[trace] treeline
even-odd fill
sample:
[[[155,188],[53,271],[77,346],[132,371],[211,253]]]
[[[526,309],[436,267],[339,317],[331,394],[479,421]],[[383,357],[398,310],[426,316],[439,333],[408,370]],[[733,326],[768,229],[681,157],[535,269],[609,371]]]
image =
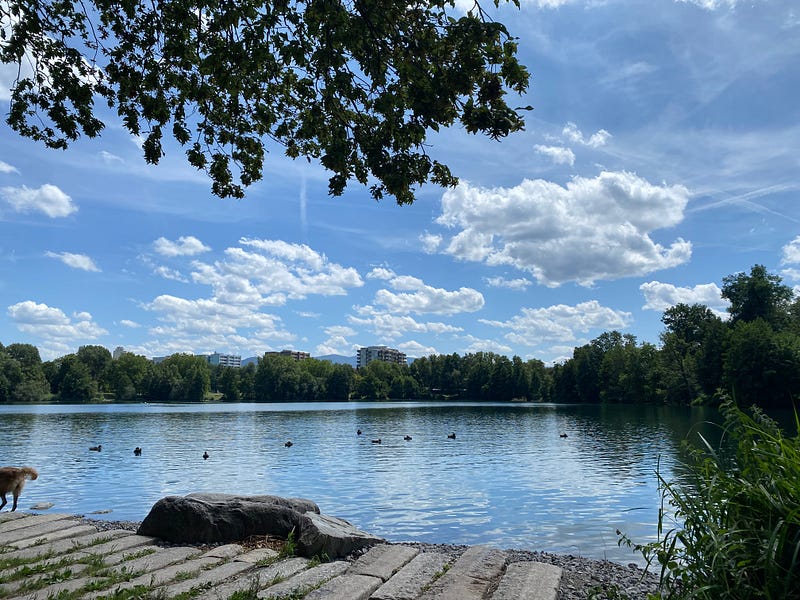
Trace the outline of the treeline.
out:
[[[665,326],[658,345],[637,342],[636,337],[613,330],[574,350],[571,358],[550,368],[539,360],[524,360],[486,352],[430,356],[415,360],[410,366],[374,361],[358,371],[349,366],[311,358],[298,361],[283,355],[267,355],[241,369],[209,365],[204,358],[178,353],[157,364],[142,356],[125,354],[115,360],[104,346],[84,346],[76,353],[43,363],[36,347],[26,344],[0,345],[0,402],[88,402],[101,400],[179,402],[197,402],[212,399],[234,402],[340,401],[359,399],[437,399],[491,401],[688,404],[713,402],[721,390],[732,395],[740,404],[789,407],[800,392],[800,300],[795,300],[793,290],[759,264],[750,270],[723,278],[722,296],[730,301],[729,316],[725,321],[704,305],[679,304],[668,309],[661,318]]]

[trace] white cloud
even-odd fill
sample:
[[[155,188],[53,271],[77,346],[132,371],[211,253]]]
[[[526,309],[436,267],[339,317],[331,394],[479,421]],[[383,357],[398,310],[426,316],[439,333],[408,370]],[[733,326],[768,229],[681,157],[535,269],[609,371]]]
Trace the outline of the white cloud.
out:
[[[465,353],[492,352],[499,354],[509,354],[513,351],[511,347],[495,340],[479,338],[471,335],[463,336],[463,340],[468,344],[464,350]]]
[[[387,311],[368,305],[355,307],[356,315],[348,315],[348,320],[351,324],[367,328],[380,338],[387,340],[395,340],[410,332],[418,334],[426,333],[437,335],[459,332],[463,329],[441,322],[420,322],[407,314],[396,314],[392,311]]]
[[[534,146],[534,150],[538,153],[550,158],[554,164],[567,164],[571,166],[574,165],[575,159],[575,154],[571,149],[558,146],[547,146],[538,144]]]
[[[676,2],[694,4],[706,10],[715,10],[719,8],[734,8],[737,4],[739,0],[676,0]]]
[[[78,341],[85,341],[97,339],[108,332],[94,322],[91,314],[84,312],[75,312],[70,319],[61,309],[27,300],[8,307],[8,314],[19,330],[25,333],[39,337],[49,342],[55,343],[62,347]]]
[[[426,346],[416,341],[412,340],[397,345],[397,348],[403,352],[409,357],[420,358],[420,357],[433,355],[438,353],[433,346]]]
[[[422,313],[449,315],[465,312],[474,312],[483,308],[485,302],[482,294],[473,288],[463,287],[451,291],[426,285],[422,280],[408,276],[398,276],[390,281],[390,285],[399,293],[386,289],[382,289],[377,292],[374,300],[375,304],[385,307],[386,311],[393,314]]]
[[[492,287],[503,288],[520,291],[526,290],[532,283],[529,279],[525,278],[506,279],[502,277],[493,277],[489,278],[484,278],[487,284]]]
[[[126,319],[122,319],[121,321],[120,319],[120,324],[126,327],[131,328],[140,328],[141,326],[140,324],[134,321]]]
[[[533,274],[540,283],[553,287],[569,281],[591,286],[595,281],[642,275],[684,263],[691,257],[691,243],[679,238],[666,248],[651,239],[650,232],[682,222],[689,194],[684,186],[656,186],[633,174],[625,172],[604,172],[593,179],[576,177],[564,187],[545,180],[525,180],[514,188],[483,189],[464,184],[442,194],[442,214],[435,220],[446,227],[461,229],[450,240],[443,252],[464,260],[484,262],[489,265],[510,265]]]
[[[800,263],[800,236],[797,236],[789,243],[783,246],[781,264],[796,264]]]
[[[103,160],[106,164],[120,163],[124,162],[122,158],[114,154],[104,150],[100,151],[100,155]]]
[[[212,250],[194,236],[182,236],[175,242],[162,237],[158,238],[154,243],[154,248],[157,253],[167,257],[186,256],[192,256]]]
[[[2,161],[0,161],[0,173],[15,173],[19,174],[19,172],[17,168],[9,164]]]
[[[656,281],[642,283],[639,288],[645,297],[644,309],[663,311],[679,303],[688,304],[702,304],[708,307],[721,316],[726,315],[725,310],[730,303],[721,297],[721,290],[715,283],[699,284],[693,287],[680,287]]]
[[[349,356],[353,354],[356,346],[346,338],[356,335],[356,331],[349,327],[337,325],[324,328],[324,332],[328,336],[326,340],[320,344],[315,349],[315,356],[321,356],[335,354]]]
[[[612,136],[609,132],[604,129],[600,129],[588,138],[585,138],[582,132],[578,129],[576,124],[572,122],[568,122],[564,127],[562,131],[562,135],[572,142],[579,143],[593,148],[597,148],[605,145]]]
[[[435,253],[439,247],[442,241],[442,236],[434,234],[427,232],[419,236],[420,242],[422,243],[423,251],[428,254]]]
[[[71,198],[57,187],[50,184],[45,184],[35,190],[26,186],[18,187],[6,187],[0,188],[0,196],[15,210],[20,213],[40,212],[52,218],[68,216],[78,210],[77,206],[73,203]]]
[[[365,276],[369,279],[374,279],[389,280],[397,276],[392,270],[381,267],[378,267],[373,269]]]
[[[163,265],[153,266],[153,272],[161,277],[165,279],[172,280],[184,283],[187,283],[189,280],[179,271]]]
[[[100,272],[100,270],[94,262],[93,259],[86,255],[66,252],[57,253],[48,251],[46,252],[46,256],[60,260],[65,264],[73,268],[93,272]]]
[[[632,317],[631,313],[604,307],[596,299],[572,306],[561,304],[543,308],[522,308],[519,314],[506,321],[494,321],[481,319],[480,322],[491,326],[511,330],[505,337],[508,341],[515,344],[533,347],[545,342],[571,342],[576,340],[579,333],[584,334],[592,330],[609,330],[625,328],[631,321]]]

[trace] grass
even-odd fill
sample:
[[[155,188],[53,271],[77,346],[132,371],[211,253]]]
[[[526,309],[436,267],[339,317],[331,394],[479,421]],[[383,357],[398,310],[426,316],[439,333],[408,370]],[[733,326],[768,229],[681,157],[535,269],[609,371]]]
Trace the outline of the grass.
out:
[[[286,539],[280,551],[278,556],[280,559],[293,557],[297,555],[298,549],[298,545],[295,536],[295,531],[293,528],[288,534]]]
[[[642,553],[649,566],[660,565],[660,597],[672,600],[684,599],[711,600],[800,600],[800,436],[786,437],[774,421],[756,407],[750,416],[739,409],[732,400],[725,400],[721,406],[724,436],[733,447],[733,453],[715,448],[701,437],[701,447],[687,448],[686,468],[688,475],[685,483],[669,482],[658,474],[663,503],[659,512],[657,541],[644,545],[634,544],[622,534],[619,543],[630,545]],[[795,424],[800,432],[800,420],[795,412]],[[674,513],[674,522],[667,516]]]

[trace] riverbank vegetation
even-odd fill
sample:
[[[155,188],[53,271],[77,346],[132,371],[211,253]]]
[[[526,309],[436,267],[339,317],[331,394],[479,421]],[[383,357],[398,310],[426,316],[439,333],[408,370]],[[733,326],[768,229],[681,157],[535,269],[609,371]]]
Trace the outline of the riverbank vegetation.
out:
[[[623,534],[620,543],[632,545],[641,552],[649,566],[660,569],[661,597],[666,599],[729,600],[786,600],[800,598],[800,422],[795,411],[796,435],[788,436],[758,408],[753,407],[749,415],[729,399],[721,403],[723,441],[720,447],[714,447],[701,437],[702,445],[685,444],[684,474],[673,483],[660,478],[663,504],[659,514],[658,541],[643,545],[635,545]]]
[[[571,358],[550,367],[536,359],[525,360],[489,352],[426,356],[406,366],[375,361],[360,369],[311,358],[299,361],[283,355],[266,355],[240,369],[209,365],[203,357],[177,353],[156,364],[143,356],[126,353],[115,360],[103,346],[84,346],[74,353],[43,363],[36,347],[28,344],[0,345],[0,403],[25,402],[159,401],[164,402],[194,402],[215,399],[234,402],[342,401],[358,399],[394,399],[671,404],[713,403],[721,391],[736,397],[740,405],[760,404],[765,407],[789,407],[800,392],[800,299],[793,299],[793,290],[759,264],[750,270],[723,278],[722,295],[731,302],[726,320],[704,305],[677,304],[664,312],[660,344],[639,343],[634,336],[617,331],[605,332],[587,344],[574,349]]]

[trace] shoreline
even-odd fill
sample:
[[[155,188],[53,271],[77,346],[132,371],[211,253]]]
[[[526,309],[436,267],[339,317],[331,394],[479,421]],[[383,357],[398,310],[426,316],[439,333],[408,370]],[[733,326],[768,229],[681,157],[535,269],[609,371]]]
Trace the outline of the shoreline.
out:
[[[502,549],[507,553],[509,562],[533,561],[550,564],[562,568],[562,575],[558,595],[559,600],[585,600],[590,597],[603,598],[623,597],[629,600],[647,600],[648,595],[657,592],[659,579],[657,575],[646,571],[634,564],[625,565],[611,561],[592,559],[572,555],[516,549]],[[466,545],[440,544],[407,541],[403,542],[388,542],[393,545],[414,547],[423,552],[439,552],[459,556],[470,547]],[[119,521],[92,518],[85,515],[75,515],[81,522],[95,526],[98,530],[123,529],[134,531],[138,529],[140,522],[132,521]]]

